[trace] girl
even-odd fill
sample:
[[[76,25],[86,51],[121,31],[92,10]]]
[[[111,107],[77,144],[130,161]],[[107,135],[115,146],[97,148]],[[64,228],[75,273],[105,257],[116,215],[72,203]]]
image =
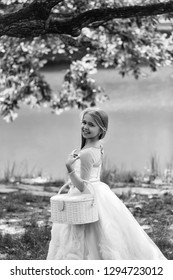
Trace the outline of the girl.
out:
[[[83,111],[82,116],[81,132],[82,136],[81,150],[78,155],[75,150],[68,158],[66,162],[67,170],[70,178],[71,184],[69,195],[73,195],[77,193],[88,193],[90,186],[92,184],[99,212],[99,221],[93,223],[81,225],[71,225],[54,223],[52,227],[52,237],[49,245],[49,249],[47,259],[70,260],[92,260],[153,260],[166,259],[158,248],[140,226],[130,212],[123,203],[110,189],[108,185],[100,181],[100,175],[103,153],[103,149],[99,139],[103,139],[108,128],[108,117],[106,113],[99,109],[89,108]],[[86,181],[91,181],[88,185]]]

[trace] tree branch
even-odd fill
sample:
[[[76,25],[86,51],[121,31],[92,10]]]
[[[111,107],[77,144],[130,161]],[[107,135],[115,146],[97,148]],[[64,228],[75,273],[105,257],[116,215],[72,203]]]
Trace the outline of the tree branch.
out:
[[[20,21],[25,20],[34,20],[41,20],[39,19],[47,20],[50,15],[51,10],[54,6],[63,1],[64,0],[35,0],[30,4],[25,6],[21,9],[15,12],[9,13],[6,14],[0,17],[0,25],[3,24],[6,26],[17,22],[20,24]]]
[[[23,8],[16,12],[4,15],[0,17],[0,36],[4,35],[16,37],[32,37],[41,35],[46,34],[65,34],[70,35],[74,37],[79,36],[82,28],[91,26],[94,23],[102,23],[112,19],[124,19],[136,17],[144,17],[160,15],[168,13],[173,13],[173,2],[172,0],[165,3],[161,2],[161,3],[145,5],[146,6],[128,6],[116,8],[112,8],[96,9],[90,10],[80,14],[72,18],[58,18],[57,14],[51,14],[51,10],[54,6],[63,1],[64,0],[34,0],[31,4]]]

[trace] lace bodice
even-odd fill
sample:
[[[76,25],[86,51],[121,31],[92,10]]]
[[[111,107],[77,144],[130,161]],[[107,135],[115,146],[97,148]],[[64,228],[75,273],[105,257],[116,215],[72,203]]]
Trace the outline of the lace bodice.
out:
[[[100,181],[100,177],[102,162],[102,150],[101,148],[91,147],[90,148],[86,148],[80,151],[79,155],[80,157],[77,161],[76,159],[75,165],[74,167],[77,174],[81,179],[89,181]]]

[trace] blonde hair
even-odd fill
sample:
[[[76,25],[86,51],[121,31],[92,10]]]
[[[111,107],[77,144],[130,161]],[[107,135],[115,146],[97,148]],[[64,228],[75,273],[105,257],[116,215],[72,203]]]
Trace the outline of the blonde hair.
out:
[[[98,108],[88,108],[84,110],[81,115],[81,121],[85,115],[85,114],[89,114],[94,120],[100,128],[101,130],[101,134],[99,135],[99,139],[103,139],[105,137],[108,127],[108,115],[102,110]],[[86,139],[82,136],[81,146],[81,150],[84,147]]]

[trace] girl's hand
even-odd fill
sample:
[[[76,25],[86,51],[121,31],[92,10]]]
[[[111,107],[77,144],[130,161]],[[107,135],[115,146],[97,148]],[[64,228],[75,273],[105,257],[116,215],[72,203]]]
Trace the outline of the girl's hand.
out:
[[[74,149],[70,155],[69,155],[67,159],[66,164],[67,169],[70,168],[71,168],[71,167],[75,161],[79,158],[79,155],[76,153],[77,149],[75,149],[75,151]]]

